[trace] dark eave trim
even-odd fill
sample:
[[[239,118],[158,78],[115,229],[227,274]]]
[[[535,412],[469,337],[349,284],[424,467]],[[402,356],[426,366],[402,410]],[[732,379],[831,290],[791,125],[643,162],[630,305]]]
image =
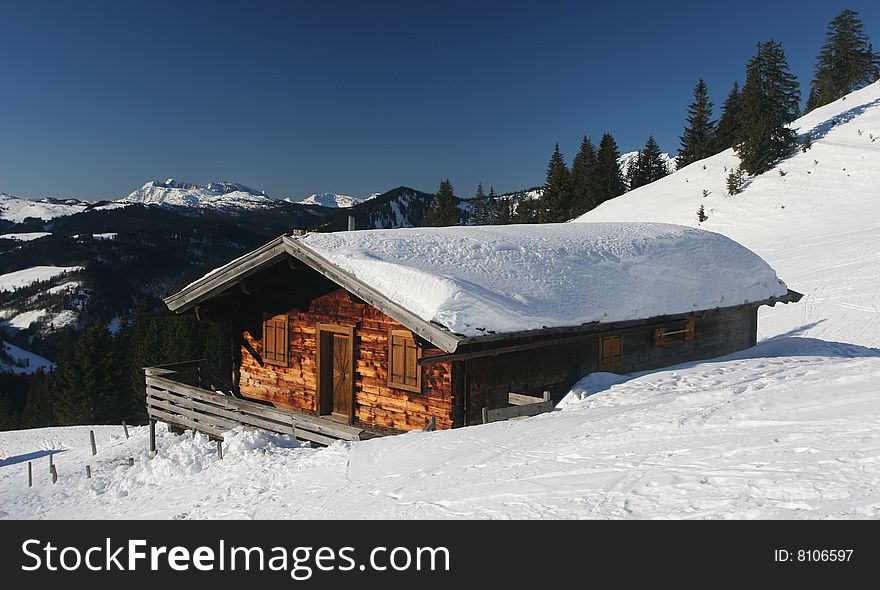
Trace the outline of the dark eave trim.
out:
[[[615,322],[594,322],[577,326],[538,329],[465,338],[460,341],[458,352],[449,354],[424,357],[417,361],[419,365],[423,365],[464,360],[537,349],[553,345],[571,343],[600,332],[618,331],[649,324],[679,321],[692,316],[699,317],[724,309],[756,308],[765,305],[773,306],[778,303],[798,302],[804,295],[789,289],[785,295],[755,302],[728,307]]]

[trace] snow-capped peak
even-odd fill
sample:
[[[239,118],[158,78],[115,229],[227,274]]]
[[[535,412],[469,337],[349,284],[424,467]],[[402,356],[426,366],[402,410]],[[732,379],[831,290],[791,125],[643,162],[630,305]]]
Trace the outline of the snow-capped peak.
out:
[[[322,194],[313,194],[306,198],[301,200],[294,200],[290,198],[285,199],[285,201],[306,205],[317,205],[330,208],[350,208],[366,200],[356,197],[327,192]],[[370,199],[378,194],[378,193],[371,196]]]
[[[130,203],[138,203],[146,205],[157,205],[165,207],[184,207],[225,210],[242,209],[256,209],[274,206],[274,201],[263,192],[241,184],[227,181],[198,184],[179,182],[170,177],[164,181],[152,180],[119,201]]]

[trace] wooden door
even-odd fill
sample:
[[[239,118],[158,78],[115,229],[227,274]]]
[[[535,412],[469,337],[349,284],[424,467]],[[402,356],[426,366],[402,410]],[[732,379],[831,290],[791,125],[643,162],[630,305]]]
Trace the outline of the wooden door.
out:
[[[332,414],[349,419],[351,412],[353,384],[352,362],[350,340],[347,335],[333,334],[331,347],[332,351]]]
[[[332,324],[318,324],[318,357],[317,361],[318,377],[318,412],[322,415],[331,415],[344,420],[349,423],[353,422],[354,406],[354,328]]]

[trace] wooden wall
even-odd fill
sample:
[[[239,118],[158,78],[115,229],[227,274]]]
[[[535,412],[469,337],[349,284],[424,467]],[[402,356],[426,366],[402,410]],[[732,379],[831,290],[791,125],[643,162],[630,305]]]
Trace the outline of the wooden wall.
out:
[[[695,339],[671,346],[655,346],[654,341],[654,329],[660,327],[678,328],[685,320],[666,322],[650,322],[623,330],[609,331],[599,335],[587,336],[574,342],[492,357],[474,358],[466,361],[464,385],[467,402],[465,422],[469,424],[480,423],[482,407],[496,408],[505,406],[507,391],[539,396],[543,390],[549,390],[553,400],[559,401],[581,377],[599,370],[599,336],[604,335],[622,335],[624,364],[608,371],[621,374],[664,367],[684,362],[708,359],[745,349],[755,344],[757,328],[757,308],[740,308],[709,311],[695,314]]]
[[[262,335],[244,331],[243,336],[246,343],[241,349],[239,388],[244,397],[268,401],[277,406],[291,408],[317,415],[317,323],[327,323],[355,327],[354,357],[355,369],[355,423],[396,431],[403,431],[423,428],[433,416],[439,429],[451,428],[453,424],[452,370],[448,362],[424,366],[422,394],[388,387],[388,330],[406,328],[378,310],[356,299],[342,288],[311,301],[308,311],[289,310],[289,367],[261,365],[247,349],[251,348],[262,355]],[[426,345],[423,355],[440,354],[441,350]]]

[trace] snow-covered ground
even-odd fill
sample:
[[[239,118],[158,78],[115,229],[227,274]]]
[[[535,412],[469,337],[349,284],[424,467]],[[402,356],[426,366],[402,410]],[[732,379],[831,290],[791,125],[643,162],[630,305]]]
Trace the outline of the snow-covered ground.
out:
[[[41,356],[4,341],[2,342],[5,352],[13,362],[11,365],[3,362],[0,358],[0,371],[4,371],[22,374],[31,374],[39,370],[49,371],[53,369],[55,365],[47,359]]]
[[[44,237],[52,235],[51,232],[27,232],[25,233],[12,233],[4,234],[0,235],[0,239],[8,239],[18,241],[32,241]]]
[[[800,338],[782,338],[730,357],[624,378],[598,373],[574,389],[598,392],[578,402],[573,394],[562,410],[529,419],[434,433],[418,432],[357,443],[338,443],[322,450],[297,445],[285,437],[241,429],[228,435],[222,460],[217,460],[215,446],[202,436],[172,435],[160,428],[158,456],[148,457],[146,428],[133,429],[132,439],[125,441],[121,427],[98,427],[98,457],[91,457],[87,427],[0,433],[0,506],[4,516],[16,518],[638,518],[880,518],[880,400],[877,395],[880,355],[877,350]],[[26,460],[47,448],[68,449],[54,458],[61,480],[50,484],[47,456],[37,458],[35,488],[27,489]],[[84,479],[85,466],[92,465],[93,480]]]
[[[25,287],[39,281],[47,281],[65,273],[74,272],[83,268],[79,266],[66,267],[50,266],[37,266],[0,275],[0,291],[12,291],[19,288]]]
[[[432,433],[423,432],[315,449],[267,433],[239,430],[228,435],[222,462],[206,438],[160,432],[158,456],[148,457],[146,428],[139,428],[125,441],[120,427],[97,427],[99,456],[90,456],[87,427],[0,433],[0,509],[7,518],[811,518],[880,519],[880,206],[880,87],[878,83],[796,121],[800,133],[813,136],[813,147],[751,182],[742,195],[726,196],[723,181],[736,160],[730,151],[687,167],[664,179],[611,201],[585,217],[590,221],[648,220],[697,225],[696,210],[703,203],[710,219],[701,226],[734,238],[762,255],[792,288],[806,293],[800,304],[776,307],[761,314],[759,346],[727,357],[629,376],[594,374],[579,383],[557,411],[532,418]],[[67,449],[54,457],[61,479],[51,485],[44,454],[48,448]],[[26,488],[26,460],[37,461],[35,488]],[[85,465],[92,465],[95,478],[84,479]]]

